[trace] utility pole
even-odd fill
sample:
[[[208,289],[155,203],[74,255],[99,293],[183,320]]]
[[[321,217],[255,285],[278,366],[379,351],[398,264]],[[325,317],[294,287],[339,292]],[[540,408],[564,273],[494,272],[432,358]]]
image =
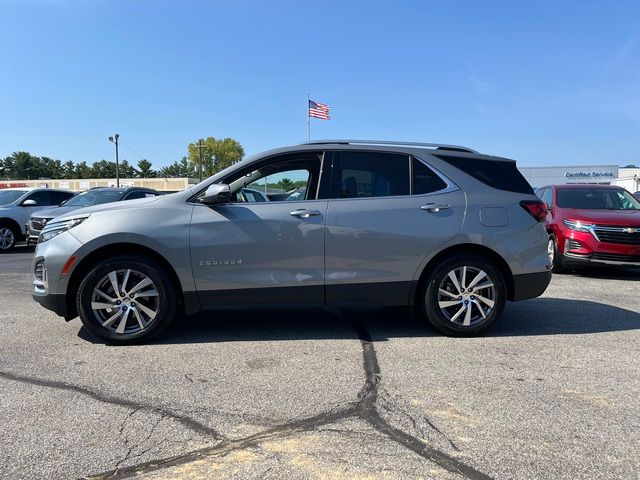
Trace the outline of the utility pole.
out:
[[[202,139],[199,139],[198,143],[199,155],[198,172],[199,170],[199,180],[201,183],[202,179],[202,173],[203,175],[202,168]]]
[[[116,135],[108,137],[109,141],[116,144],[115,145],[116,169],[116,185],[118,189],[120,185],[119,180],[119,158],[118,145],[119,135],[120,134],[116,133],[114,134]]]

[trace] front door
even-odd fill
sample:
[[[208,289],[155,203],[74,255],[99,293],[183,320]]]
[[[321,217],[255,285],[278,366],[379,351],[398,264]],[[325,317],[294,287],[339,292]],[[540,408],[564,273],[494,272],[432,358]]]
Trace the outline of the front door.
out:
[[[318,196],[323,158],[322,152],[291,154],[258,163],[221,180],[231,186],[231,199],[230,203],[213,206],[198,204],[194,207],[190,233],[192,267],[197,290],[203,308],[227,304],[322,303],[324,299],[324,227],[328,200],[319,200]]]

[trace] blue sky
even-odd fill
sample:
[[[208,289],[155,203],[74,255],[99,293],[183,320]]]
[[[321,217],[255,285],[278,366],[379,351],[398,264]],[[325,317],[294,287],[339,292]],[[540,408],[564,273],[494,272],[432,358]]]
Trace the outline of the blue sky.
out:
[[[142,155],[159,167],[185,156],[188,143],[202,136],[232,137],[240,141],[248,154],[306,139],[306,94],[332,107],[331,121],[312,120],[312,138],[370,138],[463,144],[484,152],[517,159],[521,165],[640,163],[640,2],[636,1],[341,1],[234,1],[0,0],[0,157],[20,150],[72,161],[113,159],[113,147],[106,138],[117,130],[124,144],[121,156],[135,163]]]

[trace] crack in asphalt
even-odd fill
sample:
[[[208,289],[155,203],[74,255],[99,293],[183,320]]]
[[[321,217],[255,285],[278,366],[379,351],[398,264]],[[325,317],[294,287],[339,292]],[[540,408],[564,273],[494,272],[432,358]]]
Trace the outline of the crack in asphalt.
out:
[[[244,438],[235,440],[223,440],[217,445],[162,459],[157,459],[134,465],[91,475],[84,478],[103,479],[122,479],[179,465],[214,456],[225,456],[234,451],[255,447],[266,441],[272,441],[290,437],[298,433],[309,431],[350,418],[360,418],[391,440],[448,471],[473,480],[493,480],[490,476],[465,463],[461,460],[426,444],[418,438],[392,425],[379,414],[376,405],[379,395],[379,386],[381,378],[380,367],[372,338],[368,331],[358,322],[348,319],[335,309],[327,308],[329,312],[351,323],[357,334],[361,344],[365,382],[357,396],[357,400],[353,403],[309,417],[291,421]],[[425,417],[428,425],[448,440],[455,450],[459,451],[453,442]]]
[[[161,414],[157,421],[154,423],[146,437],[129,448],[126,454],[116,465],[113,476],[116,476],[122,464],[128,460],[140,458],[157,445],[152,444],[140,452],[132,456],[133,451],[138,447],[139,447],[149,440],[152,436],[156,428],[166,416],[165,414]],[[122,424],[120,430],[120,434],[122,434],[127,420],[136,412],[141,409],[137,409],[128,414]],[[125,440],[125,445],[129,444],[129,439],[128,436]]]
[[[138,410],[144,409],[173,419],[188,428],[194,431],[221,441],[225,440],[225,437],[214,429],[198,421],[180,413],[167,409],[137,402],[99,393],[84,387],[53,380],[46,380],[28,376],[23,376],[8,372],[0,371],[0,377],[9,380],[44,387],[73,392],[88,396],[96,400],[104,403],[111,404],[133,409],[129,414],[125,421]],[[123,423],[120,431],[125,427]]]

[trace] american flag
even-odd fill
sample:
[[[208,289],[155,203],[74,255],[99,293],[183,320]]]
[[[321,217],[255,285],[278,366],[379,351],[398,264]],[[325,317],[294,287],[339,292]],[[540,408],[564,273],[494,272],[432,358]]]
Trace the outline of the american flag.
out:
[[[317,118],[325,120],[329,120],[330,118],[329,113],[330,109],[327,105],[309,100],[308,103],[308,116],[310,117]]]

